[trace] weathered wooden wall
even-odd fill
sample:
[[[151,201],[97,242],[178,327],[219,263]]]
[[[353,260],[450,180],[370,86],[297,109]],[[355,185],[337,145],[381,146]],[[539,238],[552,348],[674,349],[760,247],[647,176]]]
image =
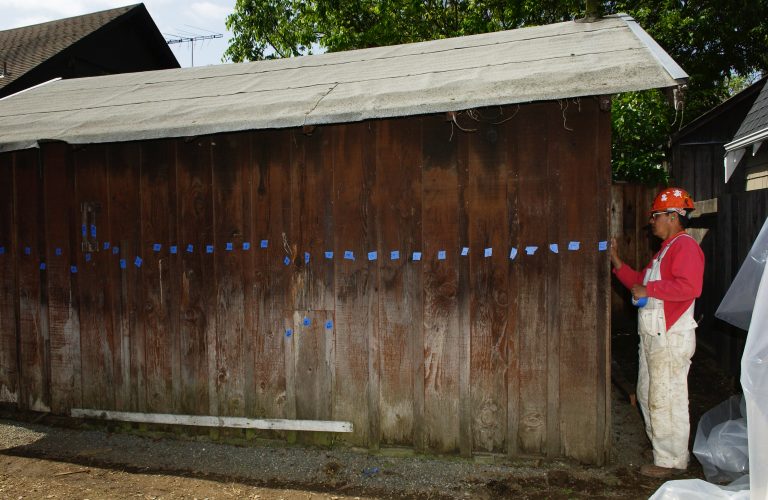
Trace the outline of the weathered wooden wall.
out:
[[[601,464],[609,448],[609,262],[597,242],[608,240],[610,200],[610,114],[599,109],[596,99],[582,99],[568,107],[552,102],[481,111],[479,122],[462,113],[458,119],[467,132],[438,115],[318,127],[312,131],[278,130],[134,143],[75,146],[47,143],[39,150],[0,155],[0,279],[0,385],[5,400],[16,400],[21,407],[64,413],[74,407],[150,412],[352,421],[356,431],[342,439],[367,447],[401,445],[441,452],[495,452],[570,457]],[[578,251],[566,250],[570,240],[582,243]],[[534,255],[524,254],[530,244],[540,247]],[[512,246],[520,252],[513,261],[508,257]]]

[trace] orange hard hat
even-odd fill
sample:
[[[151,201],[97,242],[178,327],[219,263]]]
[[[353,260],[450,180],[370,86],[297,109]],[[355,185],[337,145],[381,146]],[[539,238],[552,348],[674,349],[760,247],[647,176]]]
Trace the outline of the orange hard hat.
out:
[[[682,212],[695,210],[693,199],[688,192],[680,188],[670,187],[660,191],[654,200],[651,208],[651,212],[670,211]]]

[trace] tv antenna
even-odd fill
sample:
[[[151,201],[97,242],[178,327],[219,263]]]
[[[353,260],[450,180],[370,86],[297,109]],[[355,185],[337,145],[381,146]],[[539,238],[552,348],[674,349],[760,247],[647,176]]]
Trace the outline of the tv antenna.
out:
[[[189,43],[191,51],[191,66],[194,67],[194,47],[196,42],[212,39],[222,38],[223,34],[214,32],[200,28],[190,27],[197,30],[207,31],[211,34],[203,35],[181,32],[181,35],[164,33],[167,36],[172,37],[165,40],[168,45],[184,43]]]

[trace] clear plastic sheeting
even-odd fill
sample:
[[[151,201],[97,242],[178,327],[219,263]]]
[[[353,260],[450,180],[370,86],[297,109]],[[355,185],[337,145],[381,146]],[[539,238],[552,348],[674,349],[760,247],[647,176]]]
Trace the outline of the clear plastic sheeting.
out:
[[[701,464],[707,481],[717,483],[735,480],[749,472],[749,460],[747,434],[746,405],[742,396],[734,396],[706,412],[700,419],[693,447],[693,453]]]
[[[750,500],[749,481],[749,475],[745,475],[726,486],[720,486],[698,479],[675,480],[664,483],[650,498],[650,500],[699,500],[704,498],[709,499]]]
[[[731,286],[725,295],[715,314],[716,317],[746,331],[750,326],[750,322],[755,304],[756,295],[765,266],[768,259],[768,225],[764,224],[747,257],[743,263]]]

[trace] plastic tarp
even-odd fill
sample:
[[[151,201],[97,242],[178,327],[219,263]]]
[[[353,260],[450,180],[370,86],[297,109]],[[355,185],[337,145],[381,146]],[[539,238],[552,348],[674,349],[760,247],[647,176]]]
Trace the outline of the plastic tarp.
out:
[[[740,394],[730,398],[706,412],[700,419],[693,447],[693,453],[702,466],[707,481],[714,483],[736,480],[749,472],[747,425],[747,413],[745,400]]]
[[[768,274],[765,269],[768,258],[768,220],[767,218],[754,244],[716,313],[717,317],[748,331],[741,367],[741,383],[744,394],[746,412],[748,449],[750,474],[735,481],[728,486],[720,486],[700,480],[668,481],[650,498],[682,500],[705,498],[768,500]]]

